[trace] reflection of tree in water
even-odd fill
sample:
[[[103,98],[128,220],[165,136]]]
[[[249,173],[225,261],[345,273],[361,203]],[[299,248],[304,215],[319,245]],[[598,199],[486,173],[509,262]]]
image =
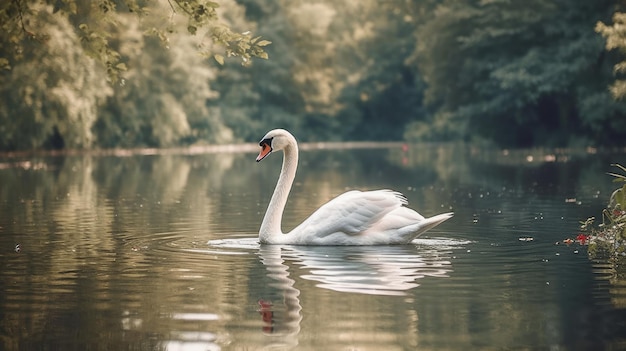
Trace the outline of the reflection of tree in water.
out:
[[[606,304],[597,304],[593,312],[597,314],[602,314],[602,318],[597,317],[593,319],[603,322],[600,326],[594,325],[594,329],[611,336],[620,335],[623,337],[617,340],[613,337],[608,338],[604,335],[600,335],[594,336],[598,339],[608,343],[605,349],[620,349],[626,342],[624,335],[626,335],[626,325],[624,322],[626,315],[626,277],[623,266],[616,267],[614,263],[607,260],[598,260],[594,263],[593,268],[596,279],[595,284],[595,291],[596,299]]]
[[[144,271],[148,266],[150,249],[161,242],[175,240],[171,237],[192,230],[206,231],[206,222],[181,223],[181,218],[214,218],[214,205],[207,196],[210,187],[219,188],[225,172],[232,166],[233,154],[191,157],[173,156],[137,157],[96,157],[86,156],[43,159],[40,167],[18,167],[3,169],[0,186],[0,228],[4,242],[13,242],[17,249],[14,255],[0,255],[3,282],[0,286],[0,335],[12,335],[1,343],[8,350],[22,349],[25,344],[37,345],[48,339],[45,344],[52,347],[60,340],[53,336],[75,330],[81,330],[80,342],[102,338],[101,331],[107,329],[111,319],[128,313],[128,304],[138,303],[132,292],[121,284],[127,279],[136,281],[125,272]],[[125,302],[119,303],[119,290],[128,291]],[[143,273],[137,273],[135,279],[143,279]],[[9,295],[20,300],[6,300]],[[149,301],[151,296],[142,296]]]
[[[616,268],[613,263],[599,260],[594,263],[594,271],[598,279],[598,283],[603,289],[607,289],[608,294],[611,304],[620,309],[626,310],[626,273],[623,272],[624,268],[618,267]]]

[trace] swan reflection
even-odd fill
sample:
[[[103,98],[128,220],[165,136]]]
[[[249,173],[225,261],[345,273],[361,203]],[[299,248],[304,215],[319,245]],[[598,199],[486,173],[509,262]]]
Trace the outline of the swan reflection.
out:
[[[294,287],[295,281],[289,277],[288,266],[284,264],[284,260],[281,254],[281,248],[278,246],[261,246],[259,249],[259,256],[267,272],[267,276],[273,281],[269,283],[269,286],[277,289],[281,292],[282,300],[281,302],[259,299],[259,313],[261,314],[263,322],[263,331],[269,334],[280,335],[284,335],[297,334],[300,330],[300,321],[302,320],[300,300],[299,299],[300,291]]]
[[[265,271],[265,286],[270,288],[264,292],[258,301],[257,311],[259,315],[260,329],[267,338],[262,342],[267,347],[294,348],[300,344],[299,337],[303,316],[306,312],[314,314],[310,306],[303,309],[300,298],[301,292],[297,285],[302,283],[301,279],[312,281],[319,288],[345,293],[364,295],[387,295],[398,296],[407,295],[410,290],[418,287],[422,278],[430,277],[435,278],[448,277],[452,270],[451,260],[453,249],[466,244],[445,239],[425,239],[412,245],[392,246],[323,246],[259,245],[257,240],[239,239],[231,240],[215,240],[208,243],[218,252],[224,249],[231,249],[256,253]]]
[[[419,249],[415,246],[408,246],[360,247],[283,247],[282,252],[283,258],[303,267],[308,273],[299,275],[304,279],[319,282],[316,286],[334,291],[365,294],[384,295],[405,295],[406,291],[419,286],[417,280],[426,277],[447,277],[452,265],[445,255],[435,249],[427,250]]]

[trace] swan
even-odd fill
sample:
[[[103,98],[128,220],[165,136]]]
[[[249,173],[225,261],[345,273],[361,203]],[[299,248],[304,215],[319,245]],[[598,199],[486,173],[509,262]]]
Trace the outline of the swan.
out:
[[[283,151],[283,163],[277,183],[259,230],[259,243],[264,244],[309,245],[381,245],[408,244],[419,235],[452,217],[454,213],[444,213],[426,219],[414,210],[404,206],[408,204],[406,197],[398,192],[390,190],[359,191],[353,190],[338,196],[322,206],[289,233],[283,234],[281,227],[283,212],[296,174],[298,159],[298,146],[295,137],[285,129],[275,129],[268,132],[259,143],[261,150],[255,161],[259,162],[275,151]]]

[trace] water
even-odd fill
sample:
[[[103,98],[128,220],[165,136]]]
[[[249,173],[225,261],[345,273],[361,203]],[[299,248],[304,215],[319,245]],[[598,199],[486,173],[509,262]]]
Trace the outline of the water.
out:
[[[293,227],[325,201],[348,189],[392,188],[406,194],[412,207],[427,215],[453,210],[456,216],[407,246],[375,247],[317,247],[259,246],[255,237],[281,165],[275,154],[257,165],[252,150],[189,154],[173,152],[161,155],[8,157],[0,160],[0,350],[254,350],[258,349],[339,350],[492,350],[496,349],[561,350],[626,349],[626,284],[606,262],[590,262],[582,245],[555,244],[578,233],[578,221],[598,214],[615,186],[605,174],[612,162],[626,163],[625,154],[596,154],[585,151],[552,153],[539,150],[512,152],[468,148],[463,146],[412,145],[405,149],[394,145],[384,148],[308,150],[301,153],[301,164],[284,219],[285,230]]]

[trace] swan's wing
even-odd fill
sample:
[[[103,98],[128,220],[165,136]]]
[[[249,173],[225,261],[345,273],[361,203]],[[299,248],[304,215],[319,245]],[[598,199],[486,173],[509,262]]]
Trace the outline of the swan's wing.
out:
[[[408,204],[406,198],[400,193],[389,190],[363,191],[351,191],[338,196],[321,207],[292,232],[305,236],[314,235],[319,238],[332,234],[341,232],[350,235],[361,233],[366,231],[372,227],[388,213],[402,206]]]

